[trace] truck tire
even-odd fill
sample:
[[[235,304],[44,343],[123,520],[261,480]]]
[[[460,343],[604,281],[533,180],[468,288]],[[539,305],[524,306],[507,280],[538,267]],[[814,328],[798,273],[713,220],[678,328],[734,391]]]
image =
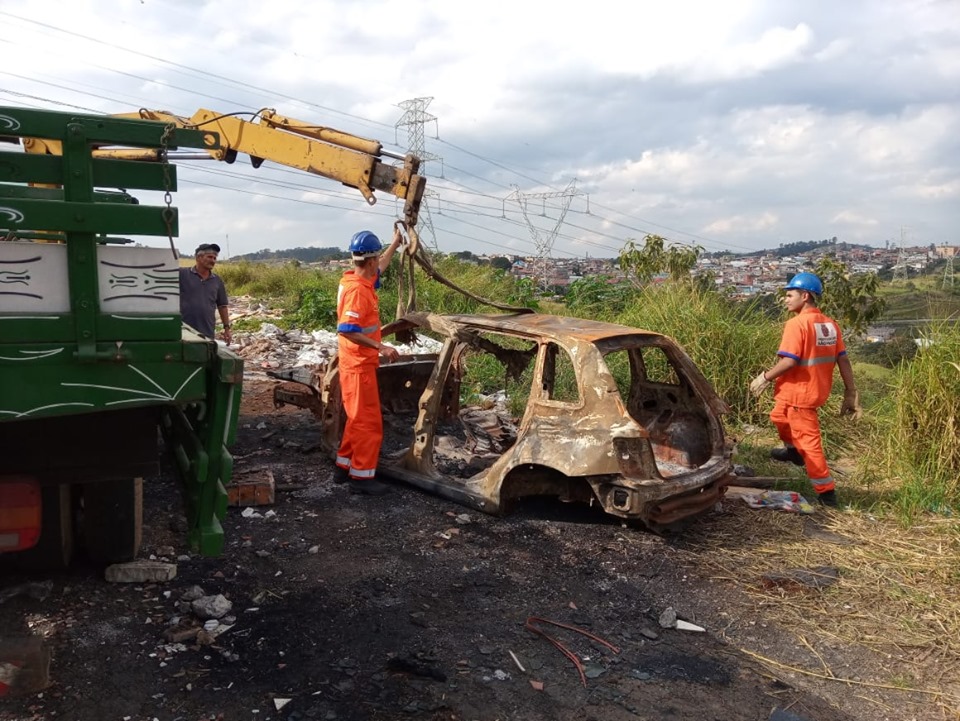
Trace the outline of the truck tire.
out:
[[[89,559],[95,563],[109,564],[133,560],[139,551],[142,538],[143,483],[141,478],[86,483],[83,487],[82,513],[81,518],[83,544]]]
[[[68,567],[74,555],[74,530],[71,486],[67,484],[43,486],[41,492],[42,513],[41,518],[41,533],[38,542],[34,547],[15,554],[14,563],[18,568],[34,570],[62,570]]]

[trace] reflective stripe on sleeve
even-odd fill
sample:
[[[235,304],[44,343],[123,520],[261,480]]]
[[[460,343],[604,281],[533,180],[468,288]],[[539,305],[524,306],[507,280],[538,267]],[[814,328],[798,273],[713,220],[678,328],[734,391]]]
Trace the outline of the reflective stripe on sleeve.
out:
[[[803,366],[811,366],[835,363],[836,361],[836,356],[823,356],[810,359],[802,360],[798,361],[798,365]]]

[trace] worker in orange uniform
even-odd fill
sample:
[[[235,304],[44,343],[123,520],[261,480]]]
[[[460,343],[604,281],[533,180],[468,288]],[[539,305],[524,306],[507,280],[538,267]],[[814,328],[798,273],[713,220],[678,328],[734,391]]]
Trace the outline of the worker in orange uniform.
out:
[[[395,226],[392,244],[381,255],[382,243],[371,231],[360,231],[352,237],[349,247],[355,268],[344,273],[339,286],[337,304],[338,326],[338,354],[339,376],[343,405],[347,418],[336,460],[335,482],[350,482],[350,493],[384,496],[391,488],[375,478],[379,454],[383,439],[383,424],[380,404],[377,375],[381,354],[391,363],[400,357],[396,348],[382,344],[377,290],[380,286],[380,278],[403,240],[399,228]]]
[[[834,482],[823,452],[818,410],[826,401],[831,391],[835,366],[839,368],[845,391],[840,413],[858,418],[862,413],[850,363],[838,324],[820,311],[817,305],[823,290],[821,279],[813,273],[803,272],[794,276],[785,287],[786,292],[784,303],[789,312],[795,314],[785,325],[776,364],[756,377],[750,384],[750,392],[758,397],[770,383],[775,381],[774,408],[770,416],[785,447],[772,450],[770,454],[773,459],[805,467],[819,501],[826,506],[837,506]]]

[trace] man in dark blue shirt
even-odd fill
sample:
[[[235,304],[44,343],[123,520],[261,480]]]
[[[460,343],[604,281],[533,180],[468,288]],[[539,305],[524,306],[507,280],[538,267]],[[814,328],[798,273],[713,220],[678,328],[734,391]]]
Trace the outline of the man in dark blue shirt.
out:
[[[224,328],[224,339],[229,344],[232,340],[228,309],[228,299],[224,284],[221,278],[213,272],[220,248],[216,243],[198,245],[195,254],[195,266],[187,268],[180,268],[180,310],[183,321],[204,336],[211,338],[215,337],[216,313],[218,311]]]

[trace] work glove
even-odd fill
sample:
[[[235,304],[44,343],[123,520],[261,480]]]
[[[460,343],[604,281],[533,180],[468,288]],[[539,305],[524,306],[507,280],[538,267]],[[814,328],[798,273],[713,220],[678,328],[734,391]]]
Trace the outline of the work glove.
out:
[[[858,391],[854,389],[849,389],[845,391],[840,411],[840,416],[851,416],[854,421],[859,420],[862,416],[863,410],[860,404],[859,395]]]
[[[770,385],[770,381],[765,378],[763,371],[750,383],[749,390],[752,395],[756,397],[760,396],[765,389]]]

